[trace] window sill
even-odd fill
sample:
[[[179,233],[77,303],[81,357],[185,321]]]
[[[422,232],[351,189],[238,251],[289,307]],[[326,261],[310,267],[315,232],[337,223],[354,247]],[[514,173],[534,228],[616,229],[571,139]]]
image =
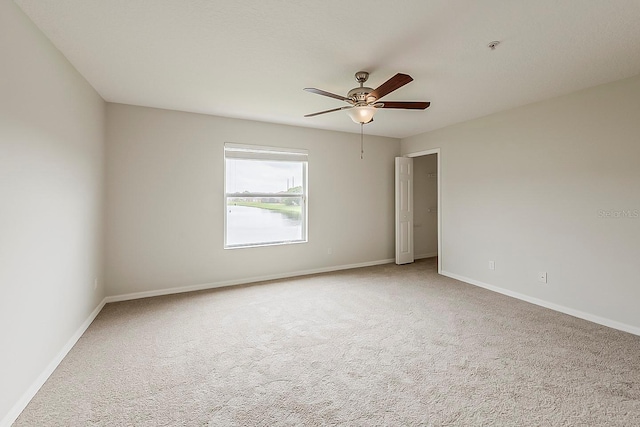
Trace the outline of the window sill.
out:
[[[282,242],[267,243],[251,244],[247,244],[228,246],[224,246],[223,249],[226,250],[242,249],[251,248],[267,247],[276,246],[283,246],[301,244],[308,243],[308,240],[303,240],[292,241]]]

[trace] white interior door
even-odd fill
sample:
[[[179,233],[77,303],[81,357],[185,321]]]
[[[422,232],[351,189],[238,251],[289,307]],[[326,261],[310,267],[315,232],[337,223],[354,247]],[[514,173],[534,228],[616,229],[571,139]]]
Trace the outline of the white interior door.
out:
[[[413,158],[397,157],[395,159],[395,223],[396,245],[396,264],[404,264],[414,262],[413,221]]]

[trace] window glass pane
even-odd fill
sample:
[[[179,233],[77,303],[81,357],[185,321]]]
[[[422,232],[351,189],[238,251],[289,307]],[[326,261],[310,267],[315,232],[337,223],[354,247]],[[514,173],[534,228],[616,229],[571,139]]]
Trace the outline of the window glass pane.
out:
[[[306,162],[300,161],[290,161],[225,158],[226,188],[226,247],[306,241],[306,231],[304,222],[306,218],[304,205]]]
[[[303,240],[303,219],[301,213],[302,198],[269,198],[227,197],[227,246],[274,243]]]
[[[252,192],[269,193],[276,193],[284,191],[291,191],[291,188],[299,187],[303,184],[302,179],[303,169],[302,162],[274,161],[235,159],[226,159],[226,190],[227,194],[234,193]]]

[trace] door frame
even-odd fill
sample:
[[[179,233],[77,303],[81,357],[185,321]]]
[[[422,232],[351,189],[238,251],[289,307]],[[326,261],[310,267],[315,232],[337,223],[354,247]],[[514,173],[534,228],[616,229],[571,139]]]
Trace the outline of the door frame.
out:
[[[442,270],[442,261],[443,257],[442,250],[442,219],[441,196],[441,178],[442,174],[441,165],[441,149],[439,148],[432,149],[408,153],[404,154],[403,157],[413,158],[427,155],[436,154],[437,162],[437,226],[438,248],[437,264],[438,274],[441,274]]]

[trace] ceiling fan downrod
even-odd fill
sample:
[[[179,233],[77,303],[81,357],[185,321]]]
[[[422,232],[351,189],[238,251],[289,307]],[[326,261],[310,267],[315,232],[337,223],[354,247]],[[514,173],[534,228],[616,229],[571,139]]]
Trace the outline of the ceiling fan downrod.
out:
[[[364,84],[368,79],[369,73],[365,71],[358,71],[355,75],[355,79],[361,86],[352,89],[348,92],[347,97],[352,100],[354,106],[360,106],[367,105],[369,101],[368,96],[372,91],[373,93],[373,88],[365,87]]]

